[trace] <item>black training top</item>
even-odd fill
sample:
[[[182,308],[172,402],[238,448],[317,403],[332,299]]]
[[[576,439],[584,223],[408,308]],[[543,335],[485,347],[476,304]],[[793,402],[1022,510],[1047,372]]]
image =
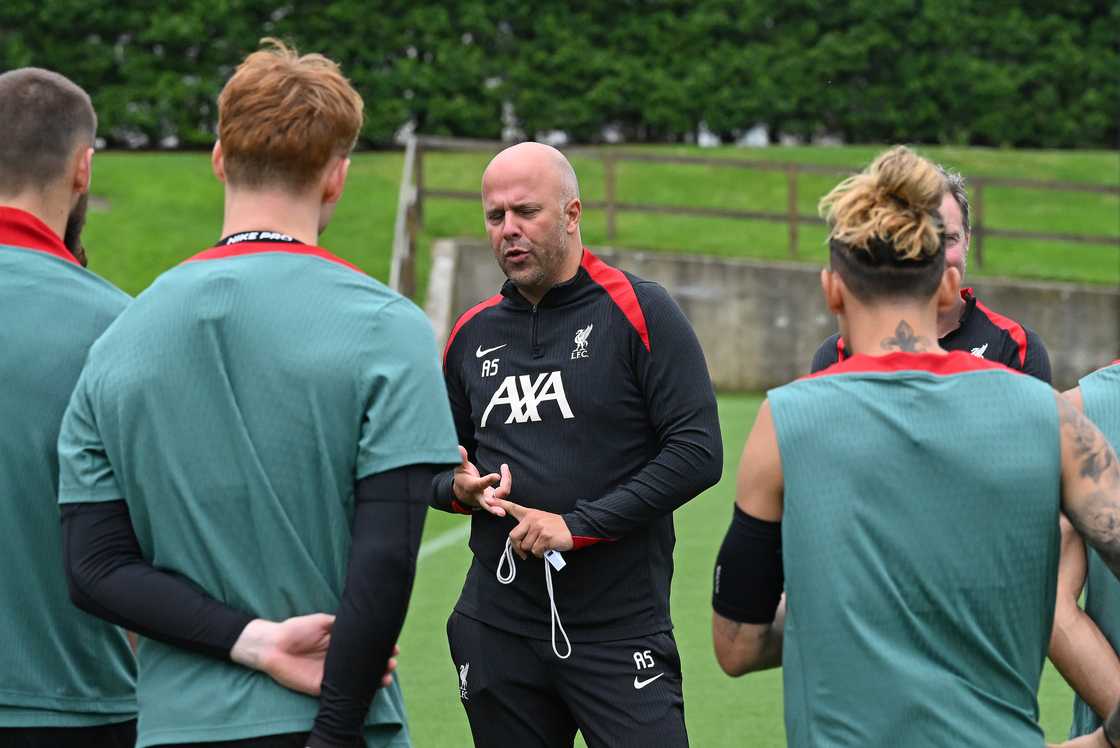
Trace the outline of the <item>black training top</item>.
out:
[[[958,328],[939,339],[940,346],[946,350],[967,351],[978,357],[997,362],[1051,384],[1051,368],[1047,350],[1036,333],[1017,322],[988,308],[976,298],[971,288],[961,289],[961,294],[966,303]],[[839,334],[834,334],[823,342],[814,355],[811,364],[811,373],[815,373],[849,357],[853,352],[845,348],[845,342]]]
[[[670,630],[669,598],[674,534],[671,512],[719,480],[722,470],[722,446],[714,393],[701,348],[685,316],[662,287],[608,266],[586,250],[575,278],[552,288],[535,307],[508,280],[499,293],[465,313],[454,326],[445,351],[444,370],[458,438],[481,473],[497,472],[507,462],[512,474],[512,502],[562,515],[574,537],[575,549],[563,554],[568,566],[552,575],[558,612],[571,641],[604,641]],[[496,627],[532,638],[550,637],[550,611],[541,559],[517,560],[516,580],[507,586],[497,582],[495,571],[514,520],[475,511],[469,541],[474,557],[456,611]],[[433,481],[433,505],[449,510],[463,510],[452,498],[450,471]]]

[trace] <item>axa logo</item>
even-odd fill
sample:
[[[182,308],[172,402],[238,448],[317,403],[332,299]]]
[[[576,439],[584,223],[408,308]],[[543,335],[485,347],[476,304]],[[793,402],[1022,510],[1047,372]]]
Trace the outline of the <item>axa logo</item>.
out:
[[[574,416],[567,399],[560,370],[536,375],[514,375],[506,376],[492,397],[483,414],[480,427],[485,428],[492,411],[499,406],[507,406],[510,411],[504,423],[524,423],[530,421],[537,422],[541,421],[540,408],[542,404],[551,401],[556,403],[564,419],[572,419]]]
[[[572,360],[579,358],[588,358],[587,346],[589,337],[593,328],[593,324],[589,324],[586,328],[579,329],[574,339],[576,347],[571,353],[570,358]]]

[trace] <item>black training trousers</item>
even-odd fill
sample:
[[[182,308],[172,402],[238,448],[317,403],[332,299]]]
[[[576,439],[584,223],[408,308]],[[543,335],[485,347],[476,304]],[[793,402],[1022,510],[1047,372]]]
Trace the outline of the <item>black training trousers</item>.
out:
[[[461,702],[468,716],[476,748],[572,748],[577,728],[590,748],[685,748],[688,744],[684,715],[680,660],[672,633],[664,632],[620,641],[573,643],[571,656],[563,661],[554,655],[551,642],[525,638],[490,626],[456,612],[448,620],[448,638],[458,680]]]
[[[0,745],[4,748],[131,748],[135,747],[137,723],[135,719],[124,722],[90,727],[70,728],[0,728]]]

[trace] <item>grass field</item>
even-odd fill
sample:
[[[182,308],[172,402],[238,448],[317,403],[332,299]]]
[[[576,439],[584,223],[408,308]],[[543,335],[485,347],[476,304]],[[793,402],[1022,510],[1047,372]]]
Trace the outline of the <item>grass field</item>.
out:
[[[217,240],[222,207],[220,186],[210,173],[207,153],[99,153],[94,166],[94,195],[102,199],[91,214],[85,236],[92,268],[135,295],[160,273]],[[402,161],[400,153],[361,153],[354,158],[347,192],[322,243],[377,277],[386,278]],[[693,166],[623,163],[619,169],[618,198],[629,201],[777,210],[786,209],[785,175]],[[786,229],[783,224],[620,213],[616,246],[787,260]],[[1052,194],[992,188],[985,195],[988,224],[994,227],[1083,232],[1120,237],[1120,200],[1113,196],[1068,193]],[[1120,282],[1120,251],[1117,247],[1058,244],[990,239],[985,246],[985,269],[970,268],[971,274],[1063,279],[1115,285]],[[968,174],[1120,184],[1120,152],[1042,152],[971,149],[927,148],[922,151]],[[474,201],[429,200],[426,204],[418,271],[421,288],[426,287],[427,247],[434,237],[483,235],[480,205]],[[864,164],[880,149],[864,146],[835,148],[716,149],[719,156],[846,165]],[[425,158],[427,186],[476,190],[487,157],[475,154],[430,154]],[[585,200],[602,199],[603,179],[599,161],[575,158]],[[801,211],[812,212],[817,199],[837,180],[831,176],[804,176],[799,192]],[[801,230],[801,257],[807,262],[824,262],[823,229],[805,226]],[[603,214],[589,210],[584,219],[584,241],[594,247],[606,241]],[[664,147],[659,152],[702,152],[696,148]]]
[[[677,536],[672,609],[684,672],[686,715],[692,745],[702,748],[745,745],[754,748],[777,748],[785,745],[783,723],[780,669],[733,680],[725,676],[715,663],[710,641],[710,576],[716,554],[729,520],[738,457],[761,397],[748,395],[722,395],[719,400],[726,459],[723,478],[719,484],[675,513]],[[458,679],[447,650],[445,622],[461,589],[471,555],[460,529],[470,523],[467,518],[431,511],[427,522],[422,558],[406,626],[401,641],[400,671],[417,748],[446,748],[470,745],[469,729],[458,698]],[[1063,739],[1069,727],[1072,693],[1048,663],[1039,694],[1041,721],[1049,740]]]

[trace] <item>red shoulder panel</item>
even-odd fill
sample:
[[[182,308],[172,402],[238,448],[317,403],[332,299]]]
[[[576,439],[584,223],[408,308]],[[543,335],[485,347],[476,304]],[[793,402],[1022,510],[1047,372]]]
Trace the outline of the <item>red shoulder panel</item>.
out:
[[[316,246],[292,243],[266,242],[245,242],[236,244],[215,247],[208,249],[185,260],[184,264],[188,262],[211,260],[239,256],[273,252],[313,256],[341,265],[362,274],[366,274],[360,268],[336,256],[324,249]]]
[[[443,362],[445,365],[448,352],[456,335],[464,325],[480,312],[497,304],[502,300],[503,296],[499,293],[487,299],[471,308],[461,315],[453,327],[448,337],[442,356]]]
[[[581,264],[593,280],[604,289],[623,313],[639,335],[648,352],[651,349],[649,335],[645,318],[631,283],[622,271],[607,265],[585,248]]]
[[[1027,338],[1025,330],[1017,321],[993,311],[977,299],[976,307],[987,316],[990,321],[998,327],[1007,331],[1018,346],[1019,360],[1020,366],[1024,366],[1027,350]]]

